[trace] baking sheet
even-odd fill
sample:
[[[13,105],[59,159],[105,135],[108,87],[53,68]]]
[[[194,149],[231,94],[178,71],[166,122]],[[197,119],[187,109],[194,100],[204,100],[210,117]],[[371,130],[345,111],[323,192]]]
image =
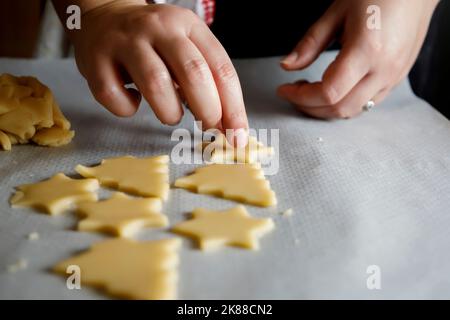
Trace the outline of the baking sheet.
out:
[[[180,253],[179,299],[340,298],[450,298],[450,169],[450,123],[426,103],[415,97],[405,81],[383,104],[355,119],[338,121],[321,121],[302,117],[289,104],[278,99],[275,94],[277,84],[301,78],[318,79],[325,67],[335,55],[328,52],[306,72],[286,73],[280,70],[277,58],[236,61],[244,91],[251,126],[255,128],[280,129],[280,171],[269,178],[280,202],[276,208],[264,209],[246,206],[253,216],[274,218],[276,229],[261,240],[261,251],[255,252],[234,248],[205,253],[199,252],[187,238]],[[146,105],[141,106],[138,116],[128,119],[115,118],[96,104],[71,60],[43,60],[31,61],[0,59],[0,72],[35,75],[51,87],[76,131],[76,138],[70,146],[52,149],[33,146],[14,146],[12,152],[0,152],[0,299],[104,299],[103,294],[87,287],[77,290],[67,290],[64,279],[47,271],[54,264],[108,236],[74,231],[76,220],[71,212],[55,218],[24,209],[12,210],[7,202],[16,185],[38,181],[59,172],[74,174],[74,166],[79,163],[89,165],[97,163],[103,158],[128,154],[139,156],[169,154],[176,142],[170,141],[171,127],[160,125]],[[173,224],[186,218],[186,213],[199,206],[218,209],[233,207],[233,202],[173,189],[164,210]],[[381,273],[381,290],[367,289],[367,268],[370,264],[379,266]],[[138,239],[154,239],[173,236],[166,231],[148,229],[138,235]],[[193,165],[171,165],[171,181],[193,170]],[[5,272],[6,267],[21,258],[28,260],[28,268],[13,274]],[[192,128],[193,117],[187,115],[179,127]],[[29,232],[39,232],[40,239],[35,241],[26,240]],[[286,218],[279,213],[293,207],[294,215]]]

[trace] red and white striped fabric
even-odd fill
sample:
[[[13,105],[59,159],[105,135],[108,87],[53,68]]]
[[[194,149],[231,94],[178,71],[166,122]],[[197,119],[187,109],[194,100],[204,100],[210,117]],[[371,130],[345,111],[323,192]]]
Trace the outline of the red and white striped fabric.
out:
[[[200,17],[209,25],[213,24],[215,13],[215,0],[157,0],[153,1],[148,1],[146,2],[161,3],[166,3],[180,6],[186,8],[190,9],[196,13]]]
[[[197,12],[197,14],[199,14],[208,25],[212,24],[214,20],[215,8],[215,0],[198,0],[199,4],[199,8]],[[203,11],[202,12],[202,13],[199,12]]]

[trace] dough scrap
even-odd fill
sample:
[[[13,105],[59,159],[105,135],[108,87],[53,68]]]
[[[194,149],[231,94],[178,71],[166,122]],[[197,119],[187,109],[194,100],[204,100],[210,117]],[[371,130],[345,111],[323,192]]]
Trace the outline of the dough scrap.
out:
[[[175,181],[175,187],[187,189],[197,193],[213,195],[237,201],[264,207],[275,205],[277,201],[274,191],[271,189],[269,181],[265,179],[263,170],[259,164],[214,164],[195,169],[193,174],[180,178]]]
[[[47,146],[60,146],[70,143],[74,135],[74,131],[70,131],[70,122],[64,117],[49,88],[33,77],[16,77],[9,74],[2,74],[0,77],[0,130],[9,136],[9,144],[4,142],[0,143],[0,146],[5,150],[11,150],[9,146],[17,143],[24,144],[32,141],[40,145]]]
[[[100,165],[93,167],[86,167],[78,164],[75,169],[82,176],[88,178],[97,178],[101,184],[110,187],[116,188],[121,191],[136,195],[147,197],[158,197],[164,200],[168,199],[169,187],[169,171],[168,167],[169,157],[166,155],[144,158],[137,158],[130,156],[119,157],[102,160]]]
[[[3,149],[7,151],[11,150],[11,144],[12,146],[11,140],[10,140],[8,135],[0,130],[0,145]]]
[[[121,298],[138,299],[175,299],[178,276],[178,252],[181,242],[179,238],[173,238],[154,241],[140,242],[123,238],[119,238],[97,243],[87,251],[59,263],[52,270],[67,277],[66,270],[69,265],[76,265],[80,267],[82,284],[101,288],[110,294]]]
[[[75,131],[66,130],[60,127],[54,126],[55,127],[41,129],[32,137],[32,141],[39,145],[43,146],[56,147],[68,144],[73,138],[75,134]]]
[[[56,215],[60,214],[75,204],[85,201],[97,201],[97,196],[96,192],[100,186],[96,179],[87,179],[79,180],[69,178],[62,173],[58,173],[50,179],[33,184],[27,184],[18,186],[15,194],[11,197],[10,202],[13,207],[32,207],[51,215]]]
[[[85,218],[78,223],[78,230],[83,231],[104,231],[120,237],[130,237],[143,227],[164,227],[168,225],[168,220],[166,216],[161,213],[162,203],[159,198],[133,198],[117,191],[109,199],[98,202],[88,202],[82,203],[78,206],[77,213]]]
[[[8,273],[15,273],[19,271],[27,269],[28,265],[28,260],[22,258],[18,260],[14,264],[8,265],[7,270]]]
[[[274,224],[271,218],[254,218],[249,215],[244,206],[239,205],[231,209],[223,211],[212,211],[201,208],[194,209],[192,219],[175,225],[172,229],[173,232],[195,238],[198,242],[200,249],[205,250],[218,248],[226,245],[235,246],[251,249],[259,249],[259,244],[257,239],[274,228]]]
[[[203,142],[202,146],[208,161],[215,163],[231,163],[235,162],[240,163],[256,163],[258,159],[268,157],[273,155],[274,151],[272,147],[266,147],[253,136],[249,136],[248,142],[245,148],[235,148],[231,146],[223,134],[215,135],[215,140],[211,142]]]

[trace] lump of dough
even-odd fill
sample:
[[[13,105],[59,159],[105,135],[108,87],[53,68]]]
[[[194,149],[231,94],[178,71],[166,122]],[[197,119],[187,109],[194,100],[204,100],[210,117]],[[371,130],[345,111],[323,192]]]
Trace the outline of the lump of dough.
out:
[[[53,101],[52,107],[53,111],[53,119],[55,126],[65,130],[69,130],[71,128],[71,124],[70,123],[65,117],[61,111],[59,106],[56,101]]]
[[[74,132],[70,130],[70,122],[64,117],[49,88],[33,77],[16,77],[9,74],[2,74],[0,77],[0,130],[9,137],[9,143],[7,143],[4,136],[0,145],[4,150],[11,150],[10,145],[19,143],[24,144],[32,141],[39,145],[46,146],[61,146],[70,143],[74,136]]]
[[[15,135],[10,133],[6,133],[6,134],[9,138],[10,141],[12,145],[19,144],[26,144],[28,143],[28,139],[24,139],[20,138],[19,137]]]
[[[12,110],[16,109],[19,105],[19,99],[14,97],[13,96],[14,91],[14,87],[7,85],[9,86],[1,86],[0,84],[0,115],[4,114]]]

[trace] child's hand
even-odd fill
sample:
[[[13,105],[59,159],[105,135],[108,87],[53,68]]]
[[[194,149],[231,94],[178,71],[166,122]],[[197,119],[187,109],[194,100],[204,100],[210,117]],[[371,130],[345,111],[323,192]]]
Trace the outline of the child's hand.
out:
[[[138,0],[114,1],[89,11],[82,17],[82,29],[71,34],[75,49],[76,60],[80,71],[87,80],[90,88],[97,101],[113,113],[120,116],[129,116],[136,113],[141,95],[134,90],[124,88],[125,83],[134,82],[140,92],[149,103],[160,121],[165,124],[176,124],[182,119],[183,111],[177,88],[179,87],[196,119],[203,121],[203,128],[236,129],[247,129],[248,124],[238,76],[226,52],[204,23],[192,11],[169,5],[147,5]],[[245,130],[236,130],[233,143],[245,144],[247,137]]]
[[[431,16],[438,0],[336,0],[318,22],[313,25],[291,54],[281,64],[287,70],[304,69],[315,61],[321,52],[326,49],[332,40],[339,36],[342,48],[335,61],[331,63],[320,82],[310,83],[304,81],[279,87],[278,94],[296,105],[300,111],[318,118],[347,118],[359,114],[368,101],[380,102],[389,92],[396,85],[406,76],[414,63],[424,40]],[[367,27],[368,14],[367,9],[370,5],[377,5],[381,10],[381,30],[372,30]]]

